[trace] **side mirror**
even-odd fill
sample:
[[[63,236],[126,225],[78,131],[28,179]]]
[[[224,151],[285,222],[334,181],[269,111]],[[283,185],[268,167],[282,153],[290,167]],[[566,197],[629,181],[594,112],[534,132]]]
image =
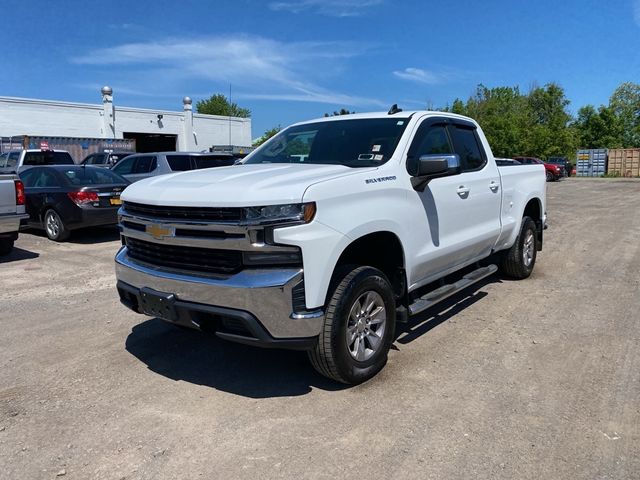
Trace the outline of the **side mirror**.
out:
[[[460,159],[458,154],[430,154],[428,155],[423,155],[416,159],[410,159],[407,163],[407,169],[410,174],[415,177],[428,177],[433,178],[452,175],[460,173]]]

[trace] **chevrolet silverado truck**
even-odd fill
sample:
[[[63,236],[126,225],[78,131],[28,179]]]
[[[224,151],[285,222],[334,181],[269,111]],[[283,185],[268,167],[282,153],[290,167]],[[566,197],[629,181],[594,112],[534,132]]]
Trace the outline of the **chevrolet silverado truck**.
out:
[[[19,179],[17,175],[10,175],[0,174],[0,255],[4,255],[8,254],[12,251],[14,243],[17,238],[21,220],[28,218],[25,212],[25,200],[26,200],[23,183]]]
[[[544,165],[498,167],[481,127],[470,118],[448,113],[423,111],[405,112],[393,107],[388,113],[353,114],[298,123],[283,130],[235,166],[178,173],[136,182],[123,192],[119,221],[123,246],[114,257],[120,301],[134,311],[246,344],[307,350],[310,361],[320,373],[341,383],[356,384],[370,379],[385,366],[397,324],[494,273],[499,268],[511,278],[524,279],[532,273],[542,242],[546,219]]]

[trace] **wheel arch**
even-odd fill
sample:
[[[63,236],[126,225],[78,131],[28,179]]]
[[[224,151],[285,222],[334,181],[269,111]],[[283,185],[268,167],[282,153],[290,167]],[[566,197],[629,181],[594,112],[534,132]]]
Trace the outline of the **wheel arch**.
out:
[[[542,251],[544,223],[544,213],[541,200],[537,197],[529,199],[524,208],[521,218],[527,216],[531,218],[536,225],[537,246],[537,250]]]
[[[381,230],[365,234],[351,241],[342,251],[333,267],[331,281],[327,293],[328,297],[336,281],[340,282],[340,274],[346,265],[370,266],[382,271],[388,278],[393,288],[395,297],[397,302],[402,301],[406,295],[407,281],[405,268],[406,260],[404,249],[401,241],[397,234],[387,230]]]

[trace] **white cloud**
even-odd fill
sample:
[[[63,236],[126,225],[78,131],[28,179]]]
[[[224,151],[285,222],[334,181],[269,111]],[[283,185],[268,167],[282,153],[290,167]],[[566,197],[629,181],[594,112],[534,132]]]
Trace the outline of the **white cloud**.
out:
[[[440,82],[440,78],[435,74],[431,72],[418,68],[408,67],[403,70],[399,71],[394,71],[393,74],[397,77],[402,79],[419,83],[428,84],[436,84]]]
[[[342,17],[350,17],[363,15],[365,9],[382,4],[384,0],[290,0],[288,1],[274,1],[269,4],[269,8],[276,11],[286,11],[297,14],[308,11],[312,13],[316,13],[329,16]]]
[[[633,3],[633,14],[635,22],[639,27],[640,25],[640,0],[634,0]]]
[[[367,49],[363,45],[350,42],[307,42],[285,43],[259,37],[210,37],[187,40],[168,40],[160,42],[132,43],[92,51],[71,60],[75,63],[85,65],[119,65],[122,72],[127,66],[128,78],[135,74],[139,77],[135,83],[149,90],[160,90],[170,83],[208,80],[233,85],[237,95],[244,91],[245,98],[303,101],[351,105],[373,105],[379,103],[375,100],[332,92],[318,85],[317,82],[336,73],[348,59],[364,53]]]

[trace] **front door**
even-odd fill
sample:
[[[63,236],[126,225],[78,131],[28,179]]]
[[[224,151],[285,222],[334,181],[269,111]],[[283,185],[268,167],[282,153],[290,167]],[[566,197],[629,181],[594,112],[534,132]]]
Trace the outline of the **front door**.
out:
[[[427,221],[416,222],[416,234],[425,240],[416,260],[416,268],[409,283],[414,284],[457,266],[467,264],[480,257],[487,256],[499,235],[501,227],[500,219],[501,203],[500,178],[496,163],[488,161],[474,124],[460,120],[429,118],[419,127],[409,152],[409,156],[432,154],[459,154],[462,172],[458,174],[430,180],[423,192],[416,191],[423,205]]]

